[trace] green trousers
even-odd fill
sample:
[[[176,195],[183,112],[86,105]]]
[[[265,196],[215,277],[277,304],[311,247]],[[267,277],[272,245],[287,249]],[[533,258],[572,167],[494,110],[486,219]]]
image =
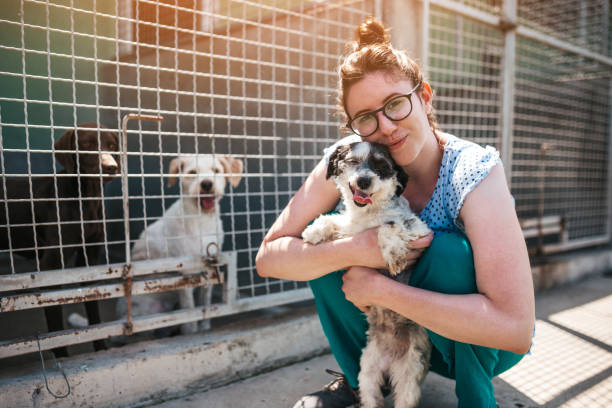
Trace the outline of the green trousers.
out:
[[[430,363],[430,370],[449,378],[456,380],[456,393],[460,408],[497,407],[491,379],[518,363],[523,356],[506,351],[458,342],[427,330],[430,339],[433,345]],[[313,292],[318,313],[324,332],[330,344],[331,351],[353,389],[358,387],[359,362],[362,349],[366,343],[367,320],[362,312],[346,299],[342,290],[342,274],[346,271],[338,271],[309,282]],[[459,233],[449,233],[436,236],[429,247],[423,254],[411,276],[410,285],[416,287],[441,293],[454,294],[477,293],[472,249],[466,237]]]

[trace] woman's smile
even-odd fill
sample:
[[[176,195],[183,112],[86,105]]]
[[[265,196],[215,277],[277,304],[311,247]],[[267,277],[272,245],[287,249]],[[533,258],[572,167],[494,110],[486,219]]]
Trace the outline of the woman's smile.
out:
[[[391,141],[392,142],[386,144],[388,148],[391,152],[395,151],[399,149],[403,146],[405,141],[407,140],[407,136],[403,136],[398,139]]]

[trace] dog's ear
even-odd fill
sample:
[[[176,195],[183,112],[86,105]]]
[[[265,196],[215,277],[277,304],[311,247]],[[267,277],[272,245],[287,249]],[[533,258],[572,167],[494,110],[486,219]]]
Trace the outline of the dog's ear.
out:
[[[234,159],[228,156],[222,156],[217,158],[223,167],[224,169],[224,173],[228,175],[227,179],[233,187],[237,187],[242,179],[242,174],[244,166],[242,160]]]
[[[339,173],[339,162],[344,159],[346,155],[351,148],[351,145],[346,145],[341,145],[337,146],[330,156],[326,175],[326,180],[333,176],[337,176]]]
[[[66,132],[58,139],[54,142],[54,150],[67,150],[74,151],[76,150],[75,139],[75,133],[74,129],[71,129]],[[74,173],[76,169],[75,154],[73,153],[55,153],[55,157],[58,162],[63,166],[67,173]]]
[[[399,197],[399,195],[400,197],[405,189],[405,188],[408,181],[409,177],[402,167],[395,163],[394,164],[394,170],[396,171],[399,184],[396,189],[395,195]]]
[[[182,172],[183,170],[184,165],[186,162],[185,158],[177,157],[173,159],[172,159],[169,165],[169,171],[168,169],[169,174],[177,174]],[[167,187],[171,187],[175,184],[177,180],[177,176],[172,177],[168,178]]]

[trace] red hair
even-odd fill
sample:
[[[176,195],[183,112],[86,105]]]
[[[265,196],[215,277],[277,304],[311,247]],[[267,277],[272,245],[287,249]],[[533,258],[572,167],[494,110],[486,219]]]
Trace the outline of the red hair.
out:
[[[416,93],[420,94],[422,90],[422,85],[425,81],[424,75],[416,62],[410,58],[405,50],[397,50],[392,46],[388,35],[382,23],[370,16],[355,30],[356,40],[350,43],[348,52],[338,70],[339,75],[338,96],[339,111],[346,121],[349,117],[346,107],[346,96],[350,87],[370,73],[381,71],[410,80],[414,86],[419,85]],[[438,129],[437,119],[432,109],[427,115],[430,126],[434,132]]]

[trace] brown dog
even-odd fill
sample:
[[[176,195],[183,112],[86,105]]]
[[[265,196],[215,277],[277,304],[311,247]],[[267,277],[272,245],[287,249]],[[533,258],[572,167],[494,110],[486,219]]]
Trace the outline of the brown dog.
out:
[[[57,173],[60,177],[31,177],[31,187],[29,179],[4,177],[0,186],[0,250],[9,250],[9,241],[13,253],[29,258],[38,259],[41,271],[66,268],[76,253],[76,266],[97,264],[100,256],[104,239],[104,226],[101,221],[103,204],[102,193],[104,185],[120,173],[119,150],[119,140],[116,133],[96,128],[107,129],[95,123],[84,123],[62,135],[54,144],[56,159],[65,169]],[[45,307],[48,330],[54,332],[64,328],[61,306]],[[100,323],[100,318],[97,302],[86,302],[86,309],[90,323]],[[56,356],[67,356],[65,348],[54,349]],[[104,341],[94,342],[96,350],[104,347]]]

